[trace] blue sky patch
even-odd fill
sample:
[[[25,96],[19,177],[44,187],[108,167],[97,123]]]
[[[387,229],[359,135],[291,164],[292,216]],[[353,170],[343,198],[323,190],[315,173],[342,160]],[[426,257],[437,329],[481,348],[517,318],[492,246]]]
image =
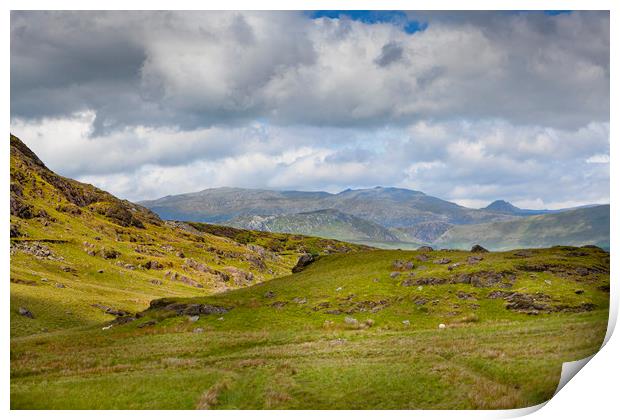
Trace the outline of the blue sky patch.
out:
[[[423,31],[428,26],[427,23],[409,19],[405,13],[401,11],[378,10],[374,11],[352,10],[318,10],[305,12],[313,19],[328,17],[326,18],[339,19],[345,17],[354,20],[369,24],[380,23],[390,23],[401,27],[407,33],[412,34],[416,32]]]

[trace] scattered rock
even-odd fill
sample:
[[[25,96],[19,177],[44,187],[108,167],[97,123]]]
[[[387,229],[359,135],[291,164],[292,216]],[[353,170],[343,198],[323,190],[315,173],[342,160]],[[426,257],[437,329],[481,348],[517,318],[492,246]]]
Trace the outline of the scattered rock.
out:
[[[275,301],[277,302],[273,302],[270,306],[277,309],[283,308],[288,303],[285,301]]]
[[[188,285],[199,288],[203,288],[204,286],[200,283],[195,280],[188,277],[175,272],[173,272],[169,271],[165,273],[165,277],[167,277],[171,279],[169,280],[181,282]]]
[[[37,282],[33,280],[28,280],[15,278],[11,277],[10,280],[11,283],[20,284],[31,286],[37,286]]]
[[[276,293],[272,291],[269,291],[264,294],[265,299],[266,298],[274,298],[276,295]]]
[[[438,326],[439,329],[445,329],[446,327],[446,325],[442,323],[441,322]]]
[[[235,285],[240,286],[244,286],[248,285],[252,283],[254,279],[253,273],[244,271],[238,268],[234,267],[225,267],[224,270],[226,270],[233,279]]]
[[[21,236],[21,233],[19,229],[19,225],[15,224],[11,223],[13,224],[10,224],[10,238],[15,238]]]
[[[293,302],[301,305],[307,303],[307,299],[305,298],[301,298],[297,297],[292,300]]]
[[[292,272],[295,273],[300,272],[306,267],[315,261],[315,259],[313,255],[306,253],[307,254],[302,254],[299,258],[295,266],[293,267]]]
[[[150,279],[150,283],[151,283],[158,286],[163,284],[164,283],[160,280],[156,279],[152,279],[151,281]]]
[[[200,318],[200,316],[198,315],[193,315],[188,317],[189,322],[197,322]]]
[[[318,304],[314,307],[313,306],[313,311],[317,311],[331,307],[330,306],[330,302],[325,301]]]
[[[513,292],[496,290],[491,292],[487,295],[487,298],[492,299],[502,299],[507,297],[513,294]]]
[[[185,258],[185,254],[181,251],[177,251],[179,252],[176,252],[176,256],[179,258]]]
[[[374,324],[374,320],[370,319],[366,319],[363,323],[366,327],[372,327]]]
[[[342,338],[338,338],[330,341],[329,344],[333,346],[338,345],[343,345],[347,343],[347,340]]]
[[[148,261],[142,265],[143,268],[148,269],[156,270],[160,270],[164,268],[162,264],[157,261],[153,260],[150,260]]]
[[[158,322],[154,320],[150,320],[137,325],[138,328],[144,328],[146,327],[155,325]]]
[[[120,252],[110,248],[102,248],[99,252],[100,256],[105,259],[115,259],[119,257],[121,255]]]
[[[221,314],[227,313],[232,308],[227,308],[208,304],[188,303],[177,303],[165,298],[152,300],[147,311],[157,309],[162,309],[177,316],[187,315],[188,316],[200,315]]]
[[[428,255],[424,254],[420,254],[415,256],[416,259],[422,262],[428,261],[431,258]]]
[[[458,291],[456,295],[457,297],[458,298],[464,300],[476,300],[476,298],[473,294],[467,293],[463,291]]]
[[[414,297],[413,299],[413,303],[419,306],[422,306],[429,302],[429,299],[422,297]]]
[[[353,325],[357,326],[358,324],[358,320],[354,318],[350,317],[345,317],[344,322],[349,325]]]
[[[421,246],[417,248],[417,251],[428,252],[432,252],[434,249],[430,246]]]
[[[479,256],[469,256],[467,259],[467,263],[471,265],[476,264],[483,260],[483,257]]]
[[[391,278],[395,278],[399,276],[401,274],[398,272],[391,272],[390,275]]]
[[[104,270],[103,269],[99,269],[97,272],[100,274],[104,273]]]
[[[130,312],[123,310],[116,309],[105,305],[99,304],[93,304],[90,306],[100,309],[106,313],[107,314],[113,315],[119,317],[127,316],[130,315]]]
[[[602,285],[597,288],[599,290],[608,293],[610,292],[610,285],[608,284],[604,284],[606,285]]]
[[[462,264],[457,262],[457,263],[450,264],[447,268],[449,272],[450,271],[454,270],[454,269],[459,267]]]
[[[406,326],[410,326],[410,321],[408,320],[403,320],[402,323],[403,324]]]
[[[501,283],[501,286],[510,288],[516,277],[513,272],[506,271],[502,272],[486,271],[480,271],[473,273],[465,273],[445,278],[430,277],[422,278],[414,278],[406,280],[402,284],[403,286],[420,285],[431,285],[454,284],[469,284],[475,287],[489,287]]]
[[[34,319],[35,318],[33,313],[31,311],[24,307],[19,307],[18,310],[19,315],[32,319]]]
[[[199,327],[197,329],[196,327],[193,331],[193,333],[203,333],[204,331],[204,329]]]
[[[575,289],[575,294],[580,295],[584,293],[584,290],[582,289],[577,289],[576,291]]]
[[[530,251],[526,250],[520,250],[516,252],[512,255],[519,257],[528,258],[526,257],[530,257],[534,254]]]
[[[40,260],[45,259],[56,261],[62,261],[65,259],[63,257],[55,255],[50,249],[50,248],[44,245],[37,241],[29,242],[31,241],[11,241],[10,251],[11,255],[18,251],[31,255]]]
[[[489,251],[480,245],[476,244],[471,248],[470,252],[479,253],[485,253],[489,252]]]
[[[336,292],[342,291],[343,288],[342,287],[338,287],[336,290]]]
[[[448,264],[452,261],[450,259],[446,258],[440,258],[442,259],[435,260],[434,263],[437,264]]]
[[[66,286],[64,284],[60,283],[56,283],[55,286],[57,288],[65,288]]]
[[[415,267],[414,266],[413,262],[410,261],[396,260],[392,262],[392,267],[394,270],[401,271],[411,270]]]

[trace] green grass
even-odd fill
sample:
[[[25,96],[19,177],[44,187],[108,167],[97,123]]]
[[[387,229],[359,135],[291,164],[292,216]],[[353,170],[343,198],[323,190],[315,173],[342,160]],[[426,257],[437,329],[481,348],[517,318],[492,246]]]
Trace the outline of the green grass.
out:
[[[608,294],[598,288],[608,283],[607,273],[577,277],[563,273],[535,273],[519,270],[525,264],[553,264],[569,272],[577,267],[604,267],[607,254],[596,249],[554,248],[534,251],[532,257],[516,257],[513,252],[484,254],[484,260],[476,265],[463,265],[449,272],[446,265],[431,262],[442,257],[463,262],[471,253],[445,251],[428,253],[432,258],[412,270],[414,277],[427,276],[446,278],[461,272],[512,270],[517,276],[511,291],[548,294],[556,304],[577,305],[584,302],[595,303],[596,309],[590,312],[529,315],[507,310],[502,299],[486,299],[488,292],[497,289],[458,284],[406,287],[400,285],[407,272],[391,279],[392,262],[397,259],[416,261],[417,251],[370,251],[324,257],[300,273],[249,287],[198,298],[174,298],[178,302],[198,302],[233,307],[226,315],[203,315],[196,323],[183,316],[170,317],[159,310],[146,311],[144,319],[103,331],[99,326],[13,338],[11,345],[11,408],[353,408],[445,409],[508,408],[531,406],[549,399],[557,386],[562,362],[583,358],[598,350],[606,331]],[[374,313],[357,309],[348,314],[332,315],[312,308],[325,301],[333,308],[348,310],[357,302],[382,299],[390,302],[386,308]],[[375,321],[370,328],[352,327],[343,321],[346,316]],[[476,301],[457,299],[459,290],[479,297]],[[421,296],[439,303],[420,306],[412,302]],[[155,326],[136,328],[139,324],[150,319],[159,320]],[[287,302],[283,308],[272,307],[274,301]],[[294,298],[304,298],[306,303],[294,303]],[[468,305],[473,302],[481,306],[472,310]],[[439,323],[448,324],[446,329],[437,329]],[[576,250],[588,255],[571,256]],[[266,291],[275,293],[274,297],[265,297]]]

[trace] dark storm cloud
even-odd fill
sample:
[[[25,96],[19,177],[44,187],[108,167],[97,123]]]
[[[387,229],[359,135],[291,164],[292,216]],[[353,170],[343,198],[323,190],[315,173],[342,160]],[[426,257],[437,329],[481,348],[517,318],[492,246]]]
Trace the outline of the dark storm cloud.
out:
[[[375,63],[381,67],[385,67],[393,63],[398,61],[402,58],[403,54],[403,50],[402,46],[397,43],[391,42],[384,45],[381,50],[381,54],[375,59]]]

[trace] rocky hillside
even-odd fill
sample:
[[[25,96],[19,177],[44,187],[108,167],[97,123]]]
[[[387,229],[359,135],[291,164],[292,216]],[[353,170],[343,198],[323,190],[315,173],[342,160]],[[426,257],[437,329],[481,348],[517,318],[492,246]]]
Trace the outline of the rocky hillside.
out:
[[[184,223],[166,222],[144,207],[118,198],[93,186],[65,178],[49,170],[39,158],[18,138],[10,135],[11,303],[12,335],[26,335],[43,331],[88,325],[144,309],[152,299],[164,296],[195,296],[252,285],[268,279],[290,273],[302,255],[345,252],[366,248],[331,240],[320,240],[297,235],[289,240],[287,235],[268,235],[259,242],[248,239],[252,234],[241,232],[236,239],[211,234]]]
[[[287,215],[271,216],[245,216],[236,218],[226,223],[232,226],[248,229],[271,232],[277,232],[294,233],[324,237],[334,238],[347,241],[366,241],[395,242],[399,240],[397,236],[392,233],[386,228],[373,222],[332,209],[328,209]]]
[[[530,247],[546,247],[556,245],[595,245],[609,250],[610,222],[610,205],[601,206],[587,207],[555,213],[531,216],[509,221],[470,225],[454,226],[448,230],[433,243],[437,246],[455,248],[467,248],[475,244],[481,244],[491,249],[502,250]]]

